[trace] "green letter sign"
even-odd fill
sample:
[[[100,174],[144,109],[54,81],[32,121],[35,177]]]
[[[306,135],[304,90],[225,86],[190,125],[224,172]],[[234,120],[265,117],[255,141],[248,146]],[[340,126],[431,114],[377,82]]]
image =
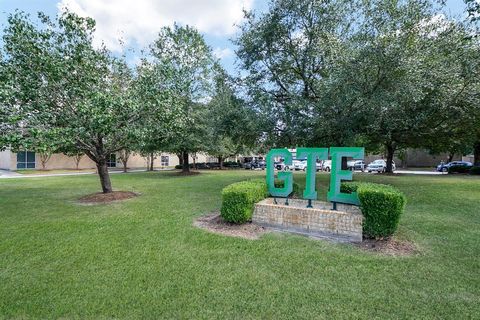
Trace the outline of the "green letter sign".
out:
[[[316,168],[316,164],[317,160],[324,160],[328,159],[328,148],[297,148],[297,158],[300,159],[307,158],[306,183],[306,187],[303,194],[303,198],[306,199],[317,200],[317,192],[315,188]]]
[[[349,157],[356,159],[364,159],[364,148],[358,147],[330,147],[331,167],[330,188],[328,192],[327,197],[330,202],[335,202],[359,205],[358,195],[354,192],[350,194],[340,192],[341,180],[352,180],[352,172],[349,170],[342,170],[342,158]],[[275,180],[274,163],[275,157],[280,157],[284,159],[284,163],[287,167],[292,165],[292,154],[286,149],[272,149],[267,155],[266,162],[267,172],[266,174],[268,191],[272,197],[288,197],[293,190],[293,179],[292,172],[278,172],[278,179],[284,182],[283,187],[279,188],[275,187]],[[303,199],[313,200],[317,200],[316,181],[316,164],[317,160],[324,160],[328,159],[328,148],[298,148],[297,153],[297,159],[307,158],[306,181],[306,186],[303,195]],[[309,208],[312,204],[309,200]]]
[[[290,152],[286,149],[272,149],[267,155],[266,161],[267,171],[267,183],[268,191],[272,196],[277,197],[288,197],[293,189],[293,181],[291,172],[278,172],[278,179],[284,182],[283,188],[275,188],[274,165],[274,158],[278,156],[284,158],[285,165],[292,165],[292,156]]]
[[[328,200],[332,202],[348,203],[350,204],[359,205],[358,197],[356,193],[349,194],[340,192],[341,180],[352,180],[352,172],[349,170],[342,170],[341,165],[343,157],[351,157],[355,159],[363,159],[364,155],[364,148],[354,147],[345,148],[339,147],[331,147],[330,150],[332,165],[330,181],[330,189],[328,193]]]

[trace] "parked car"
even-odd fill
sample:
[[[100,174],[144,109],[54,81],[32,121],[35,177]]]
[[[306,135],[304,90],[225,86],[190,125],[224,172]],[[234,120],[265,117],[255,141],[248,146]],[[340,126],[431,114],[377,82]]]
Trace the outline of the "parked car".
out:
[[[322,166],[322,170],[327,171],[325,172],[330,172],[332,167],[332,161],[330,160],[324,160]]]
[[[323,161],[321,160],[317,160],[316,165],[316,170],[317,172],[322,170],[323,165]]]
[[[278,171],[283,171],[285,169],[285,165],[283,161],[278,161],[280,162],[275,162],[274,165],[275,169],[280,170]]]
[[[452,167],[467,167],[471,168],[473,166],[471,162],[463,161],[454,161],[452,162],[446,163],[442,163],[438,165],[436,170],[439,172],[450,172],[450,170],[448,170]],[[460,170],[456,170],[454,171],[458,171]]]
[[[307,162],[306,159],[294,159],[292,163],[294,168],[296,171],[300,170],[305,171],[307,166]]]
[[[252,170],[259,169],[264,170],[266,166],[266,162],[264,160],[260,160],[258,161],[254,161],[250,162],[250,169]]]
[[[350,170],[354,171],[356,170],[365,171],[365,166],[366,168],[365,162],[362,160],[352,160],[347,162],[347,169]]]
[[[377,159],[372,162],[367,166],[366,170],[370,173],[374,171],[380,173],[382,173],[386,171],[387,163],[384,159]],[[395,163],[396,162],[392,161],[392,171],[395,171],[396,169]]]

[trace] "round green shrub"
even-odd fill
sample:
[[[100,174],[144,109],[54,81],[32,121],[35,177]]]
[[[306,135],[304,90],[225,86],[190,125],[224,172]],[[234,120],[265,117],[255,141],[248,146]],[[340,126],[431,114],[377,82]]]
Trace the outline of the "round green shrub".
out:
[[[395,188],[387,185],[370,183],[351,182],[349,183],[342,183],[341,191],[346,193],[357,192],[360,203],[361,210],[364,217],[363,224],[363,233],[365,237],[374,238],[387,237],[393,235],[397,228],[400,217],[404,210],[406,202],[404,194]]]
[[[268,194],[266,182],[259,179],[255,180],[244,181],[232,184],[226,187],[222,191],[222,197],[221,216],[226,221],[239,224],[251,221],[255,203],[256,203],[266,198]]]

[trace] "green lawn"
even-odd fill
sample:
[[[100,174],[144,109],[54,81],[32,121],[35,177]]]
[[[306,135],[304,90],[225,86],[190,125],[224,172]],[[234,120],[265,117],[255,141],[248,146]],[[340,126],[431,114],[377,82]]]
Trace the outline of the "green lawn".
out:
[[[451,318],[480,318],[480,179],[476,177],[450,176],[406,176],[356,175],[358,179],[394,184],[406,193],[408,201],[405,215],[401,219],[398,237],[416,242],[421,254],[407,257],[384,256],[361,250],[353,246],[313,240],[299,236],[271,233],[256,241],[225,237],[192,227],[193,218],[220,208],[220,190],[228,184],[264,173],[245,170],[218,172],[205,172],[200,175],[185,177],[175,176],[173,172],[138,173],[111,175],[115,189],[141,192],[142,196],[120,203],[91,206],[79,205],[74,201],[84,195],[99,191],[99,183],[95,176],[58,177],[0,180],[0,318],[238,318],[278,319],[283,318]],[[321,173],[319,194],[324,198],[328,176]],[[295,176],[302,183],[303,173]]]

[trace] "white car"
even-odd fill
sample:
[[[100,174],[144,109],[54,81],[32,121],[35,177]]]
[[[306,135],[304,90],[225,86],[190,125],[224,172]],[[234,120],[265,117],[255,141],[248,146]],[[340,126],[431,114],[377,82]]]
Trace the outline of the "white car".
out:
[[[332,160],[326,160],[323,162],[322,169],[325,171],[330,172],[332,167]]]
[[[369,164],[366,169],[369,173],[373,172],[382,173],[386,171],[387,164],[385,160],[383,159],[377,159]],[[392,160],[392,171],[395,171],[396,167],[394,162]]]
[[[307,161],[305,160],[293,160],[293,162],[292,163],[295,170],[300,170],[305,171],[307,167]]]

